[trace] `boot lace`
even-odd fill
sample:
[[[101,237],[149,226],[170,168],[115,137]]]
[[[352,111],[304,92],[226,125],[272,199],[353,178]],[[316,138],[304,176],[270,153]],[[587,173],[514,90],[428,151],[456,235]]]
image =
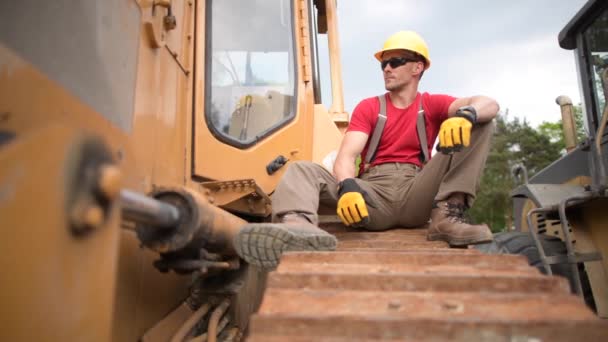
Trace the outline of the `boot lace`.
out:
[[[464,204],[450,203],[448,202],[445,208],[446,212],[446,216],[447,218],[450,222],[459,223],[468,223],[466,218],[465,215],[466,206]]]

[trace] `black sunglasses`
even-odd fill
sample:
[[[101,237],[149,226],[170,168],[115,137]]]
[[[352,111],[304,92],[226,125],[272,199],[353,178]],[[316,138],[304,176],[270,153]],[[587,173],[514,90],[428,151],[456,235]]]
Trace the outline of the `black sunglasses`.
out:
[[[387,60],[383,60],[381,63],[381,69],[383,70],[385,69],[387,65],[389,65],[394,69],[400,66],[404,65],[409,62],[416,62],[417,60],[409,58],[403,57],[394,57]]]

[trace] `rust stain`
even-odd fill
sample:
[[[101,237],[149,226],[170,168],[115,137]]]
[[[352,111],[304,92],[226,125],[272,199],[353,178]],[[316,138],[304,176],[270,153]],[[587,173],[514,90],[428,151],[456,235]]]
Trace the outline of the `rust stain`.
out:
[[[426,229],[399,229],[386,232],[367,232],[348,229],[332,222],[323,227],[340,239],[337,252],[291,252],[284,255],[277,270],[269,274],[266,292],[259,312],[253,316],[248,341],[341,341],[364,340],[368,341],[481,340],[503,341],[524,340],[571,340],[575,339],[608,340],[608,325],[587,308],[579,298],[570,294],[567,279],[543,275],[535,268],[529,266],[526,257],[518,255],[485,255],[473,249],[451,249],[443,243],[425,241]]]

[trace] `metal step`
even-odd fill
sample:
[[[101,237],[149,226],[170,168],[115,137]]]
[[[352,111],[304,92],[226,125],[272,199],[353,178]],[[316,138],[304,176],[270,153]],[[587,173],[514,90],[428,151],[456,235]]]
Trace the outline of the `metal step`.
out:
[[[580,319],[595,319],[594,313],[580,304],[580,299],[573,295],[555,296],[551,294],[526,293],[458,292],[377,292],[370,291],[334,290],[280,289],[273,288],[268,290],[260,310],[260,316],[269,318],[281,316],[297,317],[301,319],[315,318],[320,316],[356,319],[372,319],[376,320],[405,319],[404,323],[411,320],[433,319],[443,321],[455,320],[476,322],[482,320],[496,321],[505,320],[524,323],[529,321],[542,322],[560,321],[570,316],[574,316]],[[514,307],[526,307],[525,311],[513,310]]]
[[[436,248],[446,248],[450,247],[444,242],[438,241],[413,241],[402,239],[377,239],[373,240],[349,240],[345,241],[339,240],[338,250],[342,250],[352,248],[372,248],[393,249],[400,250],[404,249],[429,248],[433,249]]]
[[[608,337],[608,327],[605,322],[597,320],[576,320],[570,316],[556,322],[528,322],[490,321],[486,320],[473,322],[453,320],[449,322],[431,319],[406,321],[398,318],[394,319],[377,320],[364,318],[354,319],[321,316],[313,319],[306,319],[284,316],[267,319],[256,315],[251,322],[251,336],[247,341],[295,341],[299,342],[310,341],[336,342],[349,341],[488,341],[505,342],[524,341],[528,342],[545,341],[606,341]]]
[[[481,255],[482,253],[477,250],[473,249],[451,249],[447,247],[441,247],[429,248],[425,245],[412,245],[405,248],[377,248],[371,247],[349,248],[342,248],[341,249],[339,245],[337,251],[342,252],[375,252],[377,253],[384,252],[413,253],[421,253],[428,252],[437,253],[462,254],[474,254]]]
[[[415,341],[444,340],[467,341],[479,340],[502,341],[531,341],[608,340],[608,323],[599,320],[584,304],[580,298],[570,294],[568,282],[563,278],[542,275],[537,269],[529,266],[524,256],[504,255],[486,255],[472,249],[450,249],[442,242],[426,242],[426,230],[395,230],[384,233],[352,231],[334,225],[331,232],[339,238],[339,250],[335,252],[291,252],[284,255],[277,269],[268,275],[266,292],[260,310],[252,317],[249,341]]]
[[[295,271],[291,274],[284,270],[280,273],[275,272],[268,277],[267,288],[316,289],[314,290],[327,289],[354,290],[365,291],[435,291],[458,292],[464,291],[495,292],[511,291],[515,292],[558,293],[569,293],[569,287],[567,279],[540,275],[498,275],[445,273],[437,274],[404,273],[388,274],[376,273],[378,274],[350,273],[339,274],[316,272],[301,272]]]
[[[430,265],[376,264],[292,264],[287,270],[284,266],[277,272],[290,274],[299,273],[306,273],[319,272],[337,274],[361,274],[365,276],[372,276],[376,274],[399,275],[416,274],[433,275],[431,274],[444,275],[451,275],[470,274],[482,271],[484,276],[498,276],[502,275],[509,276],[520,276],[537,275],[541,273],[536,269],[527,267],[502,267],[494,269],[486,266],[454,265]]]
[[[340,231],[333,233],[340,241],[361,240],[387,239],[394,238],[403,238],[407,237],[408,241],[413,241],[426,242],[426,230],[391,230],[393,231],[381,232],[369,232],[365,231],[355,232],[342,232]]]
[[[425,274],[472,274],[484,271],[484,275],[539,275],[539,270],[529,267],[525,258],[521,256],[473,255],[469,254],[417,253],[392,253],[382,252],[378,253],[362,252],[332,252],[318,253],[309,252],[305,253],[289,253],[283,257],[276,273],[304,273],[317,272],[336,274],[410,274],[414,273]]]
[[[515,266],[528,267],[528,263],[526,257],[521,255],[484,255],[475,250],[446,249],[441,251],[431,250],[401,251],[373,251],[345,252],[341,251],[331,252],[289,252],[284,254],[281,260],[281,265],[288,265],[300,263],[309,263],[372,264],[445,265],[473,265],[499,267],[504,266]]]

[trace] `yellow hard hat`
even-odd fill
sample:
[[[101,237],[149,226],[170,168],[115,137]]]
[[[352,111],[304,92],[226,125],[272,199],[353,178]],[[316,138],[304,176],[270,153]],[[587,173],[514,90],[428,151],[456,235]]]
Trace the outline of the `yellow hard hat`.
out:
[[[400,31],[389,37],[385,42],[382,50],[378,51],[374,56],[378,61],[382,61],[382,54],[386,51],[403,49],[418,53],[426,59],[425,70],[429,68],[431,64],[427,45],[420,35],[413,31]]]

